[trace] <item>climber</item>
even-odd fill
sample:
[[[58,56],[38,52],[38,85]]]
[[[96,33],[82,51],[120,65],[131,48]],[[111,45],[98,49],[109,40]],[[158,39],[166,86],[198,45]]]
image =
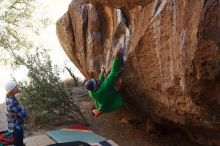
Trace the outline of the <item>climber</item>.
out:
[[[112,66],[109,74],[105,80],[104,78],[105,68],[102,67],[101,69],[101,73],[99,76],[99,80],[93,79],[89,80],[86,84],[86,87],[89,91],[89,95],[91,98],[95,106],[95,109],[92,110],[93,115],[97,117],[103,113],[108,113],[116,110],[120,108],[123,104],[122,98],[115,87],[115,83],[116,83],[120,73],[121,73],[121,65],[123,61],[122,58],[121,47],[119,43],[118,44],[114,51],[113,56]]]

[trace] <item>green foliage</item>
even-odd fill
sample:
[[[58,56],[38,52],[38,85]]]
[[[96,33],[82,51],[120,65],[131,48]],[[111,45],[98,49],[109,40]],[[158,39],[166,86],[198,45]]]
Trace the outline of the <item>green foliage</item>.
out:
[[[52,121],[58,117],[63,116],[69,116],[69,113],[73,114],[75,112],[84,118],[78,107],[74,104],[70,97],[68,96],[62,83],[59,77],[59,73],[57,67],[53,66],[50,58],[46,49],[38,49],[45,47],[40,47],[41,44],[36,44],[32,39],[33,35],[38,35],[41,27],[49,24],[50,20],[47,18],[38,21],[37,15],[33,17],[37,0],[4,0],[0,2],[0,30],[0,47],[1,51],[0,58],[0,62],[15,66],[15,67],[24,66],[28,69],[28,78],[26,82],[21,83],[21,96],[22,102],[29,111],[31,111],[39,123],[42,124]]]
[[[21,56],[25,57],[25,54],[30,52],[34,50],[35,48],[40,46],[40,44],[35,42],[35,38],[39,35],[39,30],[48,25],[50,21],[49,18],[43,18],[35,16],[37,4],[38,0],[2,0],[2,2],[0,2],[0,8],[1,6],[0,13],[0,47],[1,51],[0,58],[0,62],[2,62],[6,64],[7,65],[16,65],[16,56]]]
[[[1,28],[0,35],[0,47],[2,51],[1,58],[0,62],[1,61],[5,61],[5,63],[9,63],[9,64],[13,63],[15,58],[11,57],[12,55],[13,57],[14,53],[24,54],[25,53],[21,50],[26,51],[30,48],[32,48],[33,43],[29,41],[27,35],[25,35],[25,33],[33,28],[31,21],[32,16],[32,12],[35,10],[34,3],[35,0],[3,0],[0,4],[1,8],[0,13],[0,30]]]
[[[21,94],[20,94],[22,101],[26,108],[32,112],[39,123],[42,124],[50,122],[54,120],[59,117],[66,117],[71,116],[74,112],[82,115],[78,107],[74,103],[71,98],[67,95],[65,88],[59,77],[59,73],[56,66],[53,66],[49,55],[45,51],[40,51],[37,49],[34,55],[29,54],[25,59],[19,57],[19,62],[27,67],[29,71],[28,74],[29,79],[28,82],[20,83],[21,87]]]

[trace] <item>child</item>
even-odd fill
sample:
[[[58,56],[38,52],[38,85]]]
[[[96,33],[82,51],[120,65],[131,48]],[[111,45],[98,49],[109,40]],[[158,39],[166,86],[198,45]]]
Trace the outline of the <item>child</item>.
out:
[[[19,103],[15,96],[19,91],[19,89],[18,84],[14,81],[10,81],[5,85],[6,95],[6,100],[7,114],[8,126],[9,130],[13,133],[14,141],[14,146],[24,146],[23,140],[24,136],[23,127],[24,123],[24,119],[25,119],[27,115],[26,111],[23,106]]]

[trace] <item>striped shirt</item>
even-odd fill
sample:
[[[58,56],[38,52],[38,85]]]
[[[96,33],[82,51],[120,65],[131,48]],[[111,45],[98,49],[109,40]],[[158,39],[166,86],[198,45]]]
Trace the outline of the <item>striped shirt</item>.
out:
[[[25,119],[27,115],[26,111],[23,106],[19,103],[15,96],[7,96],[6,99],[7,115],[6,113],[8,122],[8,127],[10,131],[14,131],[15,127],[17,129],[23,129],[24,122],[24,118]]]

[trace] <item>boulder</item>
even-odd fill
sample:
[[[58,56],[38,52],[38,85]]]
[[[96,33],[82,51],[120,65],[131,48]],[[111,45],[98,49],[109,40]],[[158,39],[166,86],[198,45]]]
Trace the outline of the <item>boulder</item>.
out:
[[[196,142],[209,145],[220,145],[220,32],[220,2],[216,0],[192,0],[188,1],[182,0],[113,0],[109,1],[105,0],[73,0],[70,4],[68,10],[57,22],[57,35],[61,45],[68,56],[86,78],[97,78],[102,65],[109,67],[111,63],[112,55],[114,48],[114,42],[118,39],[125,49],[124,60],[124,71],[122,77],[122,87],[121,94],[126,97],[128,103],[134,108],[142,112],[144,116],[150,117],[156,122],[162,124],[171,123],[185,131]],[[126,32],[119,38],[115,37],[117,27],[122,23]]]

